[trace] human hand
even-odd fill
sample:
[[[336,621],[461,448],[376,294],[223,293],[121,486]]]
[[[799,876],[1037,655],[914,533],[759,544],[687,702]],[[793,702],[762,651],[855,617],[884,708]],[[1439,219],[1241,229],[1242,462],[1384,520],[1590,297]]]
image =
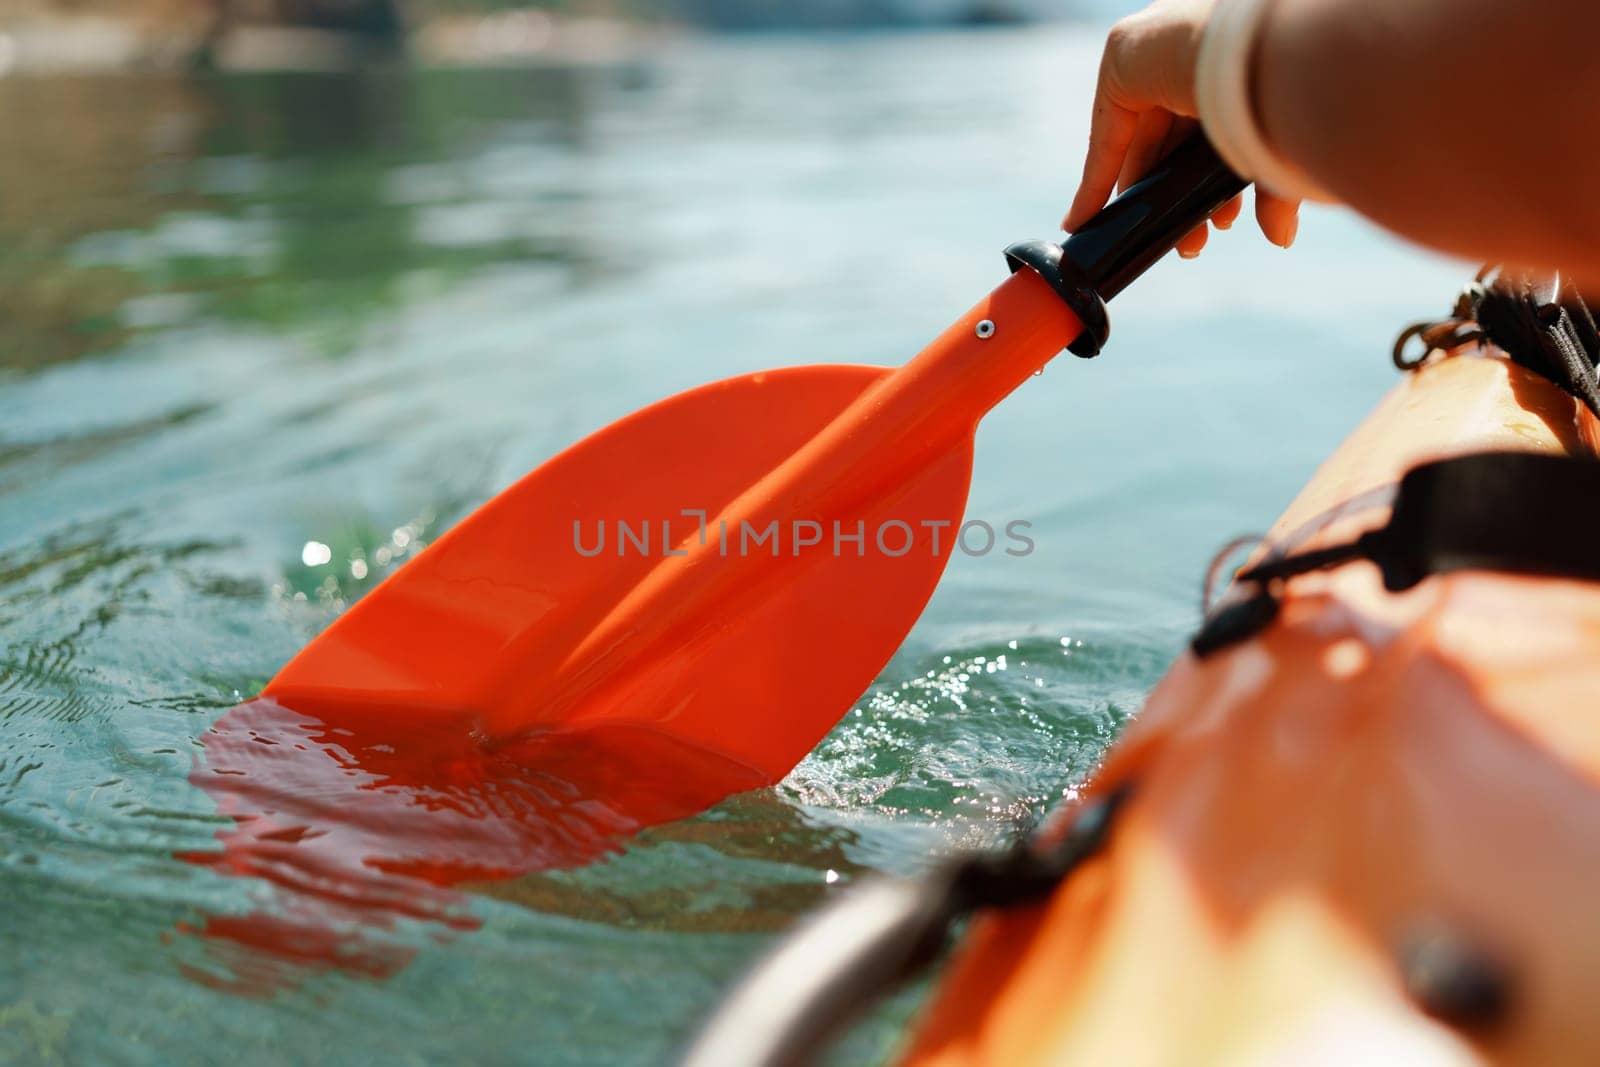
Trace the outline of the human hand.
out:
[[[1112,193],[1133,184],[1198,126],[1195,84],[1197,59],[1206,24],[1217,0],[1157,0],[1147,8],[1118,22],[1109,33],[1100,68],[1083,179],[1062,227],[1074,232],[1107,203]],[[1257,187],[1255,197],[1256,216],[1262,232],[1273,244],[1289,248],[1299,228],[1299,201],[1281,198]],[[1183,258],[1197,257],[1206,243],[1210,229],[1202,223],[1176,246]],[[1237,197],[1214,214],[1211,221],[1220,229],[1228,229],[1242,212],[1242,201]]]

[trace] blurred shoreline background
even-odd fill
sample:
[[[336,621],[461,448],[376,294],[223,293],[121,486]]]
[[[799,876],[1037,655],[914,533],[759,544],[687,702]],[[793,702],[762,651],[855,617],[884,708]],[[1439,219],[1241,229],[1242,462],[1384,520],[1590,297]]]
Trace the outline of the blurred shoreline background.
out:
[[[666,35],[695,29],[757,31],[918,28],[1020,23],[1060,18],[1073,12],[1066,0],[551,0],[542,4],[520,0],[10,0],[0,12],[0,73],[122,72],[144,70],[332,70],[400,60],[442,65],[518,62],[608,62],[623,58]]]

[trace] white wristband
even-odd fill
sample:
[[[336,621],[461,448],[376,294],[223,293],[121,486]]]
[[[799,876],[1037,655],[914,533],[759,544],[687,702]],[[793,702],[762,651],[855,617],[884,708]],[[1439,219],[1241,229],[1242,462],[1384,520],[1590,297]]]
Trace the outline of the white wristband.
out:
[[[1333,199],[1303,172],[1270,149],[1260,128],[1252,96],[1252,58],[1264,19],[1273,0],[1218,0],[1203,32],[1196,65],[1196,102],[1201,123],[1217,152],[1239,174],[1279,197],[1329,202]]]

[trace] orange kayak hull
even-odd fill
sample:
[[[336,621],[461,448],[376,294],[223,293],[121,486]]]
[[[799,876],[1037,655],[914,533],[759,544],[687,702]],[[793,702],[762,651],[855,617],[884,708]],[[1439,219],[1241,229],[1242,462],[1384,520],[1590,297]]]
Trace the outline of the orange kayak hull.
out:
[[[1063,1065],[1600,1063],[1600,919],[1600,585],[1476,571],[1433,577],[1407,593],[1387,594],[1373,566],[1358,562],[1290,581],[1279,619],[1258,637],[1200,660],[1186,652],[1160,684],[1086,793],[1134,786],[1104,851],[1039,906],[980,918],[966,938],[910,1042],[903,1062],[921,1067]],[[1308,548],[1344,540],[1386,518],[1385,489],[1418,462],[1495,448],[1591,455],[1600,436],[1589,412],[1551,384],[1501,358],[1461,355],[1431,363],[1402,382],[1321,469],[1274,527],[1268,542]],[[1457,966],[1440,978],[1440,945]]]

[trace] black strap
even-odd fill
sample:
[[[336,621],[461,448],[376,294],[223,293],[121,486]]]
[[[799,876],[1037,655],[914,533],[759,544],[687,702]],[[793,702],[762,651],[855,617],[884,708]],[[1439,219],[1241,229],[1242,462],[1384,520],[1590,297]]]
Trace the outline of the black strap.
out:
[[[1595,367],[1600,357],[1600,330],[1585,298],[1559,275],[1536,275],[1488,265],[1462,293],[1449,319],[1416,324],[1403,332],[1395,346],[1394,361],[1403,371],[1420,366],[1434,350],[1447,350],[1466,342],[1489,340],[1505,351],[1514,361],[1553,381],[1600,416],[1600,378]],[[1405,350],[1412,338],[1420,338],[1424,347],[1420,357],[1407,356]]]
[[[1397,593],[1411,588],[1431,575],[1477,569],[1600,581],[1600,555],[1594,533],[1600,526],[1600,464],[1591,460],[1522,452],[1484,452],[1425,464],[1408,471],[1397,488],[1388,522],[1346,543],[1290,555],[1272,555],[1238,575],[1237,584],[1246,594],[1231,598],[1210,615],[1191,646],[1201,657],[1259,632],[1277,616],[1277,586],[1290,577],[1360,559],[1379,566],[1386,589]]]

